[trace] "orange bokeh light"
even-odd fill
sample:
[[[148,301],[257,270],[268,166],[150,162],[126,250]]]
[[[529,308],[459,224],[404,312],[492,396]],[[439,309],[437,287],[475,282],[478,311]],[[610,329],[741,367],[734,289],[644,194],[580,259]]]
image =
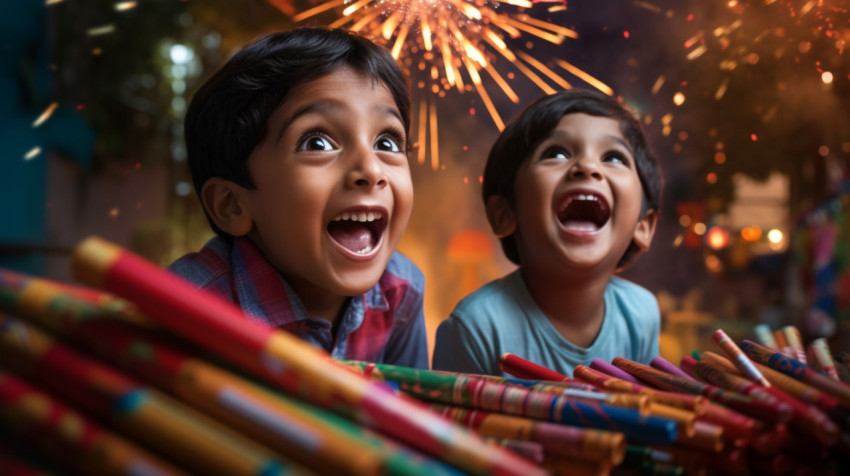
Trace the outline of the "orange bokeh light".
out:
[[[706,241],[709,247],[716,250],[722,249],[728,245],[730,236],[728,231],[726,229],[719,226],[712,226],[706,234]]]
[[[762,235],[762,231],[760,227],[754,226],[749,226],[743,228],[740,233],[743,240],[750,242],[758,241]]]

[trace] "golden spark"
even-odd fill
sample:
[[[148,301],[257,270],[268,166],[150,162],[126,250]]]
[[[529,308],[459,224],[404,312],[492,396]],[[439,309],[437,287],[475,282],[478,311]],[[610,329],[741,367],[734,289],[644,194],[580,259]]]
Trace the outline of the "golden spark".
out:
[[[558,46],[567,38],[578,38],[578,32],[557,24],[532,17],[527,11],[536,5],[547,4],[546,13],[565,11],[566,0],[329,0],[294,15],[294,22],[302,22],[330,11],[340,11],[339,17],[327,25],[333,28],[345,28],[371,38],[385,46],[410,73],[414,88],[431,97],[418,101],[419,113],[419,163],[425,163],[426,134],[430,139],[431,165],[436,171],[439,167],[436,127],[437,122],[434,96],[443,97],[450,89],[462,93],[475,91],[497,128],[503,130],[504,122],[483,84],[489,79],[512,103],[519,103],[520,98],[494,64],[504,59],[548,95],[556,91],[546,80],[566,90],[572,86],[558,73],[528,53],[513,49],[507,42],[524,36],[539,39]],[[613,94],[611,88],[589,74],[565,61],[559,60],[556,65],[607,94]]]
[[[38,127],[50,118],[53,113],[58,106],[58,102],[52,102],[33,123],[31,127]]]
[[[31,160],[37,156],[41,153],[41,149],[39,146],[35,146],[27,152],[24,156],[24,160],[27,161]]]

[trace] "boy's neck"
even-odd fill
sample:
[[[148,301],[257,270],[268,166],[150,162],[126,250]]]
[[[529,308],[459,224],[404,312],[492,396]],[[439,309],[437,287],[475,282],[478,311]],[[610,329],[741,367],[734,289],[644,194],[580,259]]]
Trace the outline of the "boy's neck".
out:
[[[526,285],[535,302],[542,312],[565,339],[581,347],[588,347],[595,341],[603,322],[605,307],[603,298],[605,289],[610,279],[610,275],[601,275],[597,277],[583,277],[579,279],[566,279],[562,276],[555,278],[528,272],[521,267],[522,275]]]
[[[335,329],[336,325],[344,311],[349,298],[348,297],[329,293],[325,290],[317,287],[311,284],[294,282],[296,280],[288,280],[288,283],[298,297],[310,317],[324,319],[330,322]]]

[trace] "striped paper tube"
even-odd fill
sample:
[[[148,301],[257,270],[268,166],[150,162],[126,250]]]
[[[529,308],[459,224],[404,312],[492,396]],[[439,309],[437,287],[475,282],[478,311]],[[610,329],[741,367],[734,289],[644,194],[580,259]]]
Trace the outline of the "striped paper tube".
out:
[[[0,315],[0,363],[46,389],[68,404],[102,421],[108,422],[118,430],[144,444],[190,471],[206,474],[221,472],[228,474],[252,476],[262,472],[266,474],[305,474],[299,468],[279,459],[264,447],[187,406],[138,383],[109,367],[74,351],[33,326],[14,318]]]
[[[79,293],[67,286],[58,286],[46,280],[17,275],[15,279],[0,279],[0,305],[48,328],[93,351],[106,361],[118,363],[123,369],[237,429],[286,456],[326,472],[356,475],[385,474],[409,475],[434,473],[433,463],[417,458],[385,440],[364,433],[361,428],[341,417],[323,412],[290,398],[262,390],[249,381],[192,356],[150,329],[122,320],[118,320],[81,298]],[[10,272],[0,273],[0,277],[10,277]]]
[[[170,330],[284,390],[336,411],[343,412],[359,421],[426,453],[472,473],[525,476],[545,473],[541,468],[497,446],[489,445],[478,436],[434,413],[420,403],[394,394],[379,384],[347,370],[331,360],[328,354],[286,332],[268,328],[245,318],[240,309],[210,293],[195,289],[191,284],[118,246],[98,238],[88,238],[76,247],[72,262],[72,270],[76,277],[89,285],[101,287],[134,303],[145,314]]]
[[[524,439],[540,443],[546,453],[561,454],[568,457],[593,461],[605,460],[615,465],[622,461],[626,445],[623,433],[584,428],[530,419],[516,416],[452,406],[434,404],[432,407],[447,417],[479,432],[483,435],[503,438]]]
[[[661,356],[657,356],[650,361],[650,366],[657,369],[686,379],[696,380],[681,369],[665,359]]]
[[[129,476],[135,474],[151,474],[180,476],[186,473],[120,436],[102,428],[86,416],[68,407],[52,396],[36,388],[14,375],[0,369],[0,420],[10,423],[5,430],[11,430],[15,437],[41,448],[49,448],[51,453],[66,466],[86,474]]]
[[[847,409],[840,405],[837,399],[805,383],[785,374],[757,363],[756,365],[765,377],[782,392],[801,401],[817,407],[843,426],[850,426],[850,414]],[[730,373],[739,371],[724,357],[711,352],[703,352],[703,360],[719,366]]]
[[[748,340],[743,340],[741,347],[754,361],[804,382],[836,398],[844,408],[850,409],[850,386],[815,372],[803,363]]]
[[[535,380],[543,380],[560,382],[573,380],[569,376],[561,374],[550,369],[510,353],[505,353],[500,356],[499,363],[499,368],[504,372],[520,378]]]
[[[579,425],[600,429],[623,432],[628,439],[655,444],[669,444],[676,440],[677,422],[670,419],[641,415],[639,411],[572,398],[530,391],[526,388],[499,384],[467,374],[442,373],[384,364],[363,363],[365,376],[397,383],[401,390],[423,400],[544,420],[573,425]]]
[[[727,391],[713,385],[706,384],[690,379],[683,379],[638,363],[617,357],[613,361],[614,365],[651,384],[661,389],[702,395],[712,400],[751,416],[770,422],[786,422],[791,418],[792,410],[788,405],[767,403],[733,392]]]
[[[715,344],[733,363],[741,372],[745,377],[758,383],[768,388],[771,384],[765,379],[747,356],[725,332],[721,329],[717,329],[712,335],[712,340]]]
[[[784,404],[790,406],[793,410],[791,422],[796,428],[805,433],[816,438],[821,444],[830,446],[836,443],[839,433],[839,428],[822,412],[817,408],[803,403],[789,396],[782,394],[776,389],[771,393],[766,387],[762,387],[738,375],[729,373],[719,366],[703,361],[695,361],[691,363],[695,372],[709,382],[724,388],[748,395],[769,402],[780,401]]]

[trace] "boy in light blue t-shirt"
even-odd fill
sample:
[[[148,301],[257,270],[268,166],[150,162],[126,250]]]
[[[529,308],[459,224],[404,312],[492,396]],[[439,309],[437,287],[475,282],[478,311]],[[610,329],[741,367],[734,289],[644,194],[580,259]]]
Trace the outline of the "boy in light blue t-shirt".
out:
[[[610,362],[616,355],[646,364],[657,355],[660,320],[657,300],[648,290],[614,275],[650,246],[658,218],[662,181],[660,169],[635,116],[615,99],[592,91],[571,90],[538,99],[507,127],[493,145],[483,174],[483,194],[488,220],[507,257],[520,267],[509,275],[489,283],[463,299],[438,329],[433,359],[433,369],[499,375],[498,360],[503,353],[511,353],[569,376],[577,364],[588,365],[596,357]]]

